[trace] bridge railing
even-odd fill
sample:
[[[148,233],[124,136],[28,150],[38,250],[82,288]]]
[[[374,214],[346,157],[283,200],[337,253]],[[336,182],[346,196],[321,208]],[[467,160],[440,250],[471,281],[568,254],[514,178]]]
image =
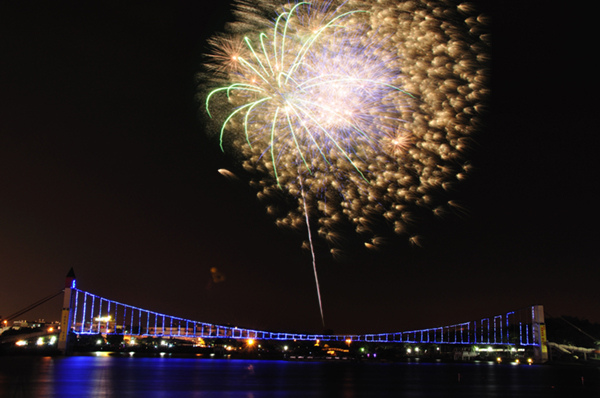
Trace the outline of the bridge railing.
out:
[[[519,310],[478,320],[445,326],[401,332],[354,335],[337,335],[286,333],[255,330],[226,325],[220,325],[186,319],[156,312],[125,304],[75,288],[71,297],[71,327],[76,334],[117,334],[159,337],[254,339],[263,340],[355,341],[385,343],[477,344],[496,345],[533,346],[540,344],[534,325],[536,305]]]

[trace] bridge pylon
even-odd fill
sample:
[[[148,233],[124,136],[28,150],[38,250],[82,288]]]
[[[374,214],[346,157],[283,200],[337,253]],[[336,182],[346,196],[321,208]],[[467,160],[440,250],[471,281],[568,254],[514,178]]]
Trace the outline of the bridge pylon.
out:
[[[548,361],[548,350],[546,329],[544,311],[543,305],[534,305],[532,309],[533,338],[535,343],[534,348],[534,360],[538,363],[544,363]]]
[[[72,318],[71,314],[72,300],[72,290],[76,288],[76,276],[72,267],[66,276],[61,317],[61,321],[60,332],[57,346],[60,352],[66,356],[69,345],[69,338],[71,327]]]

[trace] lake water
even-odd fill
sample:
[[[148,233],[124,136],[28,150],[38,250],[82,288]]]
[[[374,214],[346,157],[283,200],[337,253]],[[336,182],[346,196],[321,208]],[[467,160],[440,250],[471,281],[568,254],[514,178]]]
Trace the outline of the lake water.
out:
[[[207,359],[163,357],[94,356],[46,357],[24,356],[18,357],[0,357],[0,397],[222,397],[348,397],[600,397],[600,368],[579,366],[515,365],[487,363],[392,363],[336,361],[286,361]]]

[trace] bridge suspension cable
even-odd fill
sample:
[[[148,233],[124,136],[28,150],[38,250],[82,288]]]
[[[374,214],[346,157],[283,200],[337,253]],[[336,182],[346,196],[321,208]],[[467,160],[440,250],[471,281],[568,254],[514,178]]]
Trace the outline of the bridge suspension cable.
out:
[[[32,310],[41,305],[62,294],[63,294],[64,290],[61,290],[57,292],[43,298],[4,318],[0,317],[0,321],[10,321]]]
[[[71,319],[72,330],[78,334],[117,334],[156,337],[253,339],[274,340],[351,341],[396,343],[469,344],[528,346],[540,345],[540,337],[535,324],[537,305],[478,320],[431,328],[400,332],[353,335],[307,334],[263,331],[224,325],[220,325],[187,319],[144,309],[105,298],[73,287]]]

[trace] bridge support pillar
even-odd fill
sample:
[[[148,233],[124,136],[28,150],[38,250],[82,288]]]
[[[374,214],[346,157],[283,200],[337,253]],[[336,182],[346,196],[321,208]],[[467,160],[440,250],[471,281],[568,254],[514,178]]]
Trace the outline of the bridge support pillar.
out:
[[[543,305],[536,305],[532,307],[533,314],[532,315],[533,337],[534,341],[536,344],[534,347],[534,361],[537,363],[544,363],[548,361],[548,351],[546,329]]]
[[[61,320],[60,332],[57,346],[60,352],[64,355],[66,355],[69,347],[69,338],[71,327],[72,318],[71,313],[72,291],[76,286],[76,281],[75,274],[72,268],[71,268],[66,277],[65,284]]]

